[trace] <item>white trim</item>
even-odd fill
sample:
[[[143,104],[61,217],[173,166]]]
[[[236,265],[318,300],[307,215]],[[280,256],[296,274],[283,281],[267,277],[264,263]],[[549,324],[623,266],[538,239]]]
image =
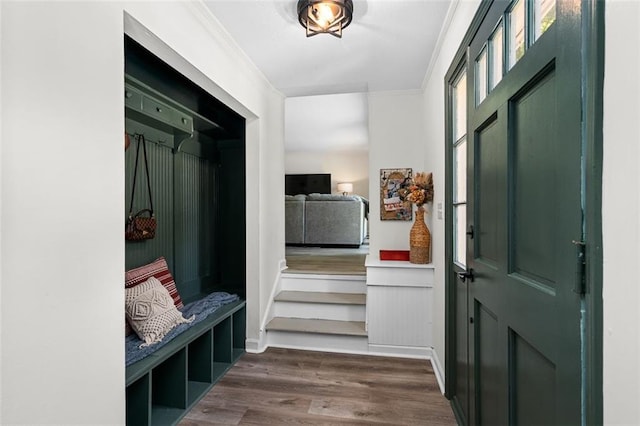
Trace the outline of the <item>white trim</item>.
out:
[[[424,92],[426,89],[426,85],[432,74],[436,63],[441,53],[442,47],[450,28],[450,26],[454,16],[460,0],[451,0],[450,4],[433,51],[421,87]]]
[[[264,337],[265,333],[260,333],[260,339],[253,339],[247,338],[245,341],[245,351],[248,353],[260,353],[264,352],[267,348],[266,342]]]
[[[293,278],[298,278],[306,280],[334,280],[355,281],[359,281],[366,282],[366,275],[349,275],[327,274],[296,273],[286,272],[286,269],[282,271],[282,277]]]
[[[421,88],[419,89],[396,90],[380,91],[373,91],[368,93],[369,97],[384,96],[423,96],[425,91]]]
[[[277,274],[274,281],[267,306],[266,306],[264,314],[260,324],[259,335],[260,333],[261,339],[259,340],[264,340],[262,337],[265,332],[266,323],[273,318],[273,307],[275,296],[279,293],[281,289],[282,267],[284,264],[286,268],[286,259],[281,259],[279,263],[280,267],[280,270]]]
[[[395,357],[417,359],[430,359],[430,355],[432,351],[432,347],[419,347],[407,346],[387,345],[369,344],[369,350],[368,354],[380,356]]]
[[[286,258],[285,259],[281,259],[279,263],[279,269],[281,273],[285,270],[287,269]]]
[[[266,85],[275,93],[284,99],[286,96],[272,85],[265,75],[238,44],[224,26],[220,22],[212,11],[206,5],[204,0],[185,2],[185,5],[198,19],[199,17],[204,26],[212,35],[216,39],[223,42],[230,49],[235,51],[243,58],[247,65],[255,74],[261,78]]]
[[[152,32],[131,14],[125,10],[124,13],[124,33],[133,39],[177,71],[198,85],[221,102],[242,116],[249,121],[256,120],[259,116],[252,111],[242,103],[221,87],[194,65],[188,61],[169,46],[161,39]]]
[[[437,381],[442,393],[444,393],[444,382],[440,363],[436,354],[431,347],[411,347],[383,345],[368,345],[368,350],[356,350],[337,348],[332,348],[328,350],[326,347],[279,343],[271,343],[261,351],[263,351],[270,347],[329,353],[341,353],[368,356],[390,357],[394,358],[417,359],[428,360],[432,364]]]
[[[435,375],[442,394],[444,395],[445,391],[445,379],[444,370],[441,363],[439,359],[436,351],[432,349],[431,352],[430,358]]]
[[[277,343],[278,344],[269,344],[268,347],[281,348],[298,350],[319,352],[330,353],[352,354],[357,355],[375,355],[365,351],[351,350],[339,348],[332,348],[328,351],[326,347],[313,347],[301,345],[293,345]]]

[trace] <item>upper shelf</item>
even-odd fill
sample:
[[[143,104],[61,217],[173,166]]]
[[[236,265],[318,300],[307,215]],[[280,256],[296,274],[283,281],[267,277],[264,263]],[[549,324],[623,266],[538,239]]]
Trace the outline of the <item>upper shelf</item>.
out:
[[[224,129],[216,123],[196,112],[191,110],[176,102],[131,76],[125,75],[125,117],[147,124],[174,135],[176,146],[193,135],[194,131],[213,137],[220,131]]]

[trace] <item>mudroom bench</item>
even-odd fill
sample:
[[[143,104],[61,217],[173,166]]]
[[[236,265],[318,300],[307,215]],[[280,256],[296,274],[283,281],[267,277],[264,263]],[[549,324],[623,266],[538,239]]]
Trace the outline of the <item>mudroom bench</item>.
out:
[[[242,299],[221,307],[202,321],[189,328],[152,354],[126,367],[126,421],[128,425],[172,425],[177,423],[224,375],[241,356],[244,352],[246,323],[246,302]]]

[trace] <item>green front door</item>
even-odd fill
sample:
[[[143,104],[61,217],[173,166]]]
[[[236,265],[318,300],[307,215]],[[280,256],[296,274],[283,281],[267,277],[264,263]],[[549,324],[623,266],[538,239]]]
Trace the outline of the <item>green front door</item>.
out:
[[[449,282],[453,298],[455,337],[447,348],[455,350],[455,384],[449,392],[462,422],[471,425],[580,425],[583,419],[582,341],[583,267],[582,152],[583,148],[582,111],[581,3],[573,0],[520,0],[484,5],[485,14],[476,33],[468,41],[466,55],[450,75],[449,94],[452,98],[450,151],[454,195],[450,202],[453,243]],[[459,123],[460,81],[464,77],[466,93],[466,123],[464,140],[455,125]],[[466,171],[466,182],[455,181],[463,165]],[[460,157],[460,146],[466,151],[466,165]],[[465,259],[455,256],[464,245]]]

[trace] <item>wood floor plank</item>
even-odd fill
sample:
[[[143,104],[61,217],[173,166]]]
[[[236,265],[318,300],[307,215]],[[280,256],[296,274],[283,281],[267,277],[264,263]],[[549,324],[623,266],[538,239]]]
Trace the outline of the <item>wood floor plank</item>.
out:
[[[250,425],[386,425],[419,425],[450,426],[456,424],[449,402],[441,395],[429,361],[407,359],[338,354],[271,348],[261,354],[246,354],[227,374],[193,409],[180,424],[184,426],[227,424]]]
[[[323,255],[316,253],[307,255],[286,255],[287,268],[286,273],[312,273],[354,275],[366,275],[366,269],[364,265],[366,254],[342,255]]]

